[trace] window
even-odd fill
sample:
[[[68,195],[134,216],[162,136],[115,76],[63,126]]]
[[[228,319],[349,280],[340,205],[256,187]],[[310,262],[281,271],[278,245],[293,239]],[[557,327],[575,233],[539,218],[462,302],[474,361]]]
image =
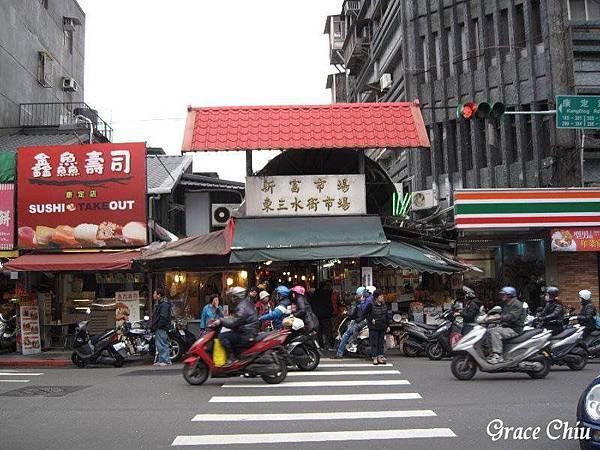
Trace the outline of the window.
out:
[[[542,21],[541,17],[540,2],[539,0],[532,0],[531,5],[531,15],[532,13],[531,21],[531,26],[532,28],[531,33],[534,45],[541,44],[543,41],[542,27],[541,25]]]
[[[466,30],[464,24],[459,24],[459,28],[458,33],[459,33],[458,40],[458,48],[457,55],[461,62],[460,64],[457,63],[456,68],[459,73],[462,71],[463,73],[468,71],[468,62],[467,58],[468,44],[466,40]]]
[[[38,58],[38,82],[44,87],[52,87],[53,67],[53,59],[48,53],[44,51],[40,51]]]
[[[74,34],[72,30],[68,30],[66,29],[63,31],[64,35],[64,41],[63,43],[64,45],[68,50],[71,55],[73,52],[73,46]]]
[[[568,4],[569,12],[569,20],[586,20],[586,11],[585,0],[569,0]]]
[[[600,0],[586,0],[587,19],[590,20],[596,20],[600,18]]]
[[[503,58],[507,58],[510,53],[509,23],[508,22],[508,9],[503,9],[500,11],[499,24],[499,35],[500,53]]]
[[[445,33],[445,54],[447,59],[444,63],[444,76],[446,77],[450,76],[454,76],[455,72],[454,63],[452,32],[451,28],[446,28]]]
[[[440,34],[437,32],[433,33],[434,39],[435,64],[436,68],[436,79],[442,79],[442,68],[441,45],[441,41]]]
[[[473,168],[472,148],[471,135],[471,121],[460,121],[459,123],[461,127],[461,137],[462,145],[461,147],[463,151],[462,157],[464,164],[465,170],[472,170]]]
[[[481,60],[480,33],[479,18],[472,18],[472,25],[471,32],[473,40],[474,46],[473,50],[470,55],[472,59],[471,58],[473,68],[480,64]]]
[[[517,139],[517,123],[515,114],[505,116],[508,123],[508,127],[509,141],[507,146],[509,161],[511,163],[518,161],[518,151],[519,151]],[[528,144],[523,143],[523,147]]]
[[[428,153],[422,153],[422,159],[423,163],[422,172],[423,172],[425,176],[431,176],[432,174],[431,153],[434,149],[430,148]],[[426,126],[426,128],[427,132],[430,137],[430,142],[434,142],[433,139],[433,133],[430,127],[431,126]]]
[[[342,40],[343,38],[343,23],[341,20],[335,19],[333,21],[333,36],[335,40]]]
[[[486,125],[486,121],[482,120],[475,120],[474,124],[476,128],[477,137],[478,141],[476,141],[478,152],[478,158],[480,167],[488,167],[488,161],[486,137],[485,129]]]
[[[495,33],[495,29],[494,25],[493,14],[489,14],[485,16],[485,26],[486,32],[484,33],[485,43],[485,49],[487,65],[494,65],[496,62],[496,48],[494,39]]]
[[[424,78],[424,82],[427,83],[429,82],[429,58],[427,46],[427,41],[425,36],[421,36],[421,65],[423,69]]]
[[[520,50],[522,57],[527,55],[526,43],[525,28],[524,11],[523,4],[519,4],[515,6],[515,14],[513,27],[514,29],[514,47]]]
[[[446,121],[444,131],[445,135],[443,140],[445,141],[447,149],[448,157],[448,173],[454,173],[457,169],[457,153],[456,132],[457,120]]]
[[[554,116],[548,115],[536,115],[534,119],[539,120],[539,143],[541,150],[542,157],[547,157],[552,156],[551,134],[555,128],[555,124],[551,122]],[[549,106],[547,101],[536,102],[536,109],[539,111],[548,111]]]
[[[526,161],[530,161],[533,160],[533,142],[532,119],[533,115],[524,115],[522,116],[524,124],[522,144],[523,159]],[[521,109],[524,111],[531,111],[531,107],[528,103],[527,105],[523,105]]]
[[[437,165],[437,169],[439,174],[447,173],[447,168],[445,159],[444,154],[444,141],[443,137],[444,133],[444,123],[437,123],[433,126],[434,134],[434,140],[432,141],[434,144],[434,150],[436,155]]]

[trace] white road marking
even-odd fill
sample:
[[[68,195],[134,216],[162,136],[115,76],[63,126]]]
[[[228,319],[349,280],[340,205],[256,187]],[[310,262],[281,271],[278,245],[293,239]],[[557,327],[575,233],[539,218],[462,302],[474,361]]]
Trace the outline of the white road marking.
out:
[[[379,440],[396,439],[451,437],[456,437],[455,433],[449,428],[430,428],[424,429],[382,430],[319,432],[257,434],[211,435],[179,436],[173,441],[172,446],[188,446],[195,445],[199,446],[216,445],[226,445],[231,444],[235,445],[250,444],[275,443],[310,442],[345,441]]]
[[[411,383],[407,380],[400,379],[386,380],[355,380],[333,381],[317,381],[295,382],[284,382],[279,384],[273,385],[262,383],[245,384],[239,383],[233,383],[225,384],[221,387],[228,388],[277,388],[312,387],[339,387],[344,386],[361,387],[380,386],[403,385],[408,385]]]
[[[307,420],[338,420],[395,418],[432,417],[437,416],[435,412],[431,410],[396,410],[394,411],[375,411],[353,412],[302,413],[276,414],[198,414],[191,420],[200,422],[213,421],[221,422],[254,421],[284,421]]]
[[[301,372],[289,372],[287,376],[329,376],[352,375],[389,375],[393,374],[396,375],[400,374],[400,371],[394,370],[348,370],[346,371],[323,371]]]
[[[417,393],[378,393],[374,394],[339,394],[317,395],[290,395],[258,396],[214,396],[208,401],[211,403],[268,403],[272,402],[276,403],[289,402],[325,402],[329,401],[333,402],[338,401],[373,401],[422,399],[421,395]]]
[[[375,366],[373,364],[369,363],[356,363],[352,364],[338,363],[326,363],[324,364],[319,364],[318,368],[334,368],[347,367],[351,368],[358,367],[370,367],[374,368],[379,367],[391,367],[394,365],[390,363],[386,364],[382,364]]]
[[[8,379],[4,380],[0,379],[0,383],[25,383],[30,382],[30,380],[16,379]]]
[[[0,372],[0,376],[40,376],[45,374],[43,373],[35,373],[17,372]]]

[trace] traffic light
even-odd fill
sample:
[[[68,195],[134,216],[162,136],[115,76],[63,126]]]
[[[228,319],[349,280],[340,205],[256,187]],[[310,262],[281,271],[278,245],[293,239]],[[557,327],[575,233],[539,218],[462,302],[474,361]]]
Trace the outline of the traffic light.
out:
[[[459,103],[457,107],[457,118],[461,119],[470,120],[475,117],[481,119],[498,119],[505,113],[505,105],[499,101],[492,104],[485,102],[476,103],[472,102],[467,102],[465,103]]]

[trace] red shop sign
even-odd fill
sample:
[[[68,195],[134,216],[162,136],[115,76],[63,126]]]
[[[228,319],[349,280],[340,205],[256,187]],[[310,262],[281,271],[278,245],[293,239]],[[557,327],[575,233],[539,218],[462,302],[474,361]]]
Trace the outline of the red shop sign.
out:
[[[19,148],[17,158],[18,186],[18,242],[21,249],[48,248],[107,248],[141,246],[147,244],[146,177],[146,149],[144,143],[109,144],[88,144],[67,146],[27,147]]]
[[[600,252],[600,228],[561,228],[551,230],[551,248],[553,252]]]
[[[14,229],[15,225],[14,218],[14,184],[0,184],[0,250],[12,250],[14,246]]]

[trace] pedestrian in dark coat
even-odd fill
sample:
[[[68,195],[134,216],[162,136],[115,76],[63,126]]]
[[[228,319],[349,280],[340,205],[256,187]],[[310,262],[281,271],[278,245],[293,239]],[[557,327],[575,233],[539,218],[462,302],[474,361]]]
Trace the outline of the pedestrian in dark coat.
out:
[[[385,332],[388,327],[389,321],[388,311],[383,292],[379,291],[375,291],[373,295],[374,301],[367,306],[365,313],[369,330],[369,338],[372,356],[374,365],[385,364],[386,361],[384,356],[385,350]]]

